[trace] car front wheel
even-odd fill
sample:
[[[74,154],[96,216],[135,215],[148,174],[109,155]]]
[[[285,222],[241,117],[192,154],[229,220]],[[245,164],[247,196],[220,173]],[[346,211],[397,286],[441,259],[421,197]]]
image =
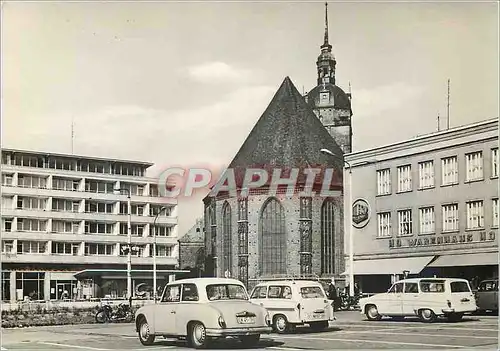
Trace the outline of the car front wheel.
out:
[[[274,317],[273,323],[273,327],[276,332],[281,334],[286,332],[288,328],[288,322],[285,316],[282,315],[278,315]]]
[[[155,335],[151,333],[150,327],[146,319],[142,318],[139,323],[138,332],[139,339],[142,345],[149,346],[153,344],[155,340]]]
[[[208,338],[206,334],[206,330],[205,326],[201,323],[199,322],[195,322],[190,325],[188,333],[188,345],[194,348],[199,349],[206,348],[208,345]]]
[[[427,323],[431,323],[435,321],[437,317],[436,316],[434,312],[430,309],[422,309],[418,311],[418,315],[421,321]]]
[[[260,339],[260,334],[257,334],[253,335],[240,336],[240,340],[244,345],[245,346],[249,346],[249,347],[257,345]]]
[[[365,314],[368,320],[372,321],[381,319],[381,315],[380,315],[376,306],[374,305],[369,305],[365,307]]]

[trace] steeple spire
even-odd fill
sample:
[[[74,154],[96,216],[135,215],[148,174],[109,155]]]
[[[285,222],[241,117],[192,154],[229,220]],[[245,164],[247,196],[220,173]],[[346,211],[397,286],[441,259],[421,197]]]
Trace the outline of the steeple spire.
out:
[[[329,3],[325,2],[325,25],[324,42],[323,46],[328,46],[329,44],[329,40],[328,33],[329,35],[328,22],[328,4]]]

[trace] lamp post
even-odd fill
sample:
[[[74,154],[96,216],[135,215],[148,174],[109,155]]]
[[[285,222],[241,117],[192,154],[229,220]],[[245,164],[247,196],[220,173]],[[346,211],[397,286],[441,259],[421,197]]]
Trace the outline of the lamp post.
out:
[[[153,224],[153,288],[154,292],[153,293],[154,301],[156,304],[157,300],[157,274],[156,253],[156,222],[160,214],[168,208],[166,207],[161,207],[157,213],[156,214]]]
[[[352,208],[353,204],[352,197],[352,171],[350,163],[346,161],[342,156],[342,158],[336,155],[331,151],[327,149],[322,149],[319,151],[339,160],[343,160],[344,164],[348,166],[349,172],[349,218],[348,222],[349,230],[349,292],[350,296],[354,296],[354,247],[353,249],[354,241],[354,235],[352,221]]]
[[[131,197],[129,189],[115,189],[116,192],[126,192],[127,194],[127,238],[128,247],[127,260],[127,298],[129,301],[132,296],[132,290],[131,267],[131,255],[132,251],[131,238]]]

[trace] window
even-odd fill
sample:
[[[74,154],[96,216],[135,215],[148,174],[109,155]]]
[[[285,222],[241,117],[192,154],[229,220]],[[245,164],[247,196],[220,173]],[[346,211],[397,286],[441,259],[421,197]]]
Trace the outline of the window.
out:
[[[111,234],[113,230],[113,224],[109,223],[95,222],[86,222],[85,225],[85,233],[96,234]]]
[[[495,148],[491,150],[491,161],[492,177],[498,177],[499,173],[499,157],[498,148]]]
[[[110,194],[114,193],[114,187],[115,183],[113,182],[108,182],[92,180],[86,180],[85,183],[85,191],[87,192],[100,193],[106,193]]]
[[[2,186],[12,186],[13,180],[13,175],[11,174],[2,174]]]
[[[171,236],[172,227],[167,225],[155,225],[154,228],[151,224],[150,227],[150,236],[153,236],[156,231],[156,236],[166,237]]]
[[[238,198],[237,202],[238,220],[237,224],[238,242],[238,279],[244,284],[248,287],[248,205],[247,198]]]
[[[292,295],[292,294],[291,290],[289,286],[269,286],[268,298],[291,299]],[[265,288],[264,290],[264,295],[265,293]]]
[[[90,213],[106,213],[111,214],[114,212],[113,209],[113,203],[95,202],[86,202],[85,205],[85,212]]]
[[[12,240],[3,240],[2,243],[2,253],[5,254],[11,254],[15,253],[14,248],[14,241]]]
[[[388,292],[389,293],[402,293],[403,291],[403,283],[397,283],[393,285]]]
[[[421,280],[419,284],[420,286],[420,291],[426,293],[440,293],[445,292],[445,285],[443,280]]]
[[[74,212],[78,212],[79,209],[80,203],[79,201],[68,200],[64,199],[53,198],[52,201],[52,211]]]
[[[179,285],[172,285],[166,287],[162,300],[162,302],[179,302],[180,300],[180,290],[181,286]]]
[[[442,161],[442,185],[447,185],[454,184],[458,183],[458,160],[456,156],[452,157],[443,158]]]
[[[328,103],[329,101],[329,93],[327,92],[324,92],[320,93],[320,103],[323,104]]]
[[[52,254],[67,255],[78,255],[79,248],[79,244],[77,243],[63,242],[52,242]]]
[[[143,236],[145,225],[141,224],[131,224],[131,234],[137,236]],[[123,235],[128,234],[128,224],[126,223],[120,223],[120,234]]]
[[[259,286],[261,287],[256,287],[253,291],[251,297],[253,299],[259,299],[266,298],[267,288],[266,286]]]
[[[457,281],[455,282],[451,282],[450,285],[451,291],[452,293],[456,293],[471,292],[470,288],[467,282]]]
[[[232,222],[231,213],[231,208],[226,200],[223,206],[222,213],[222,256],[222,268],[223,272],[231,272],[232,268],[232,235],[232,231],[231,220]]]
[[[455,231],[459,230],[458,206],[458,205],[459,204],[448,204],[442,206],[443,231]]]
[[[52,184],[52,188],[56,190],[71,191],[78,191],[79,189],[79,183],[81,183],[77,180],[72,179],[60,178],[53,177]]]
[[[264,203],[260,218],[259,243],[260,241],[259,249],[260,273],[263,275],[282,274],[286,273],[287,260],[286,242],[287,238],[286,234],[285,213],[282,206],[278,200],[274,198],[270,198]]]
[[[173,248],[172,246],[160,245],[156,245],[156,256],[161,257],[170,257],[172,256]]]
[[[378,170],[377,173],[377,194],[380,195],[390,194],[391,192],[391,178],[390,169],[385,169],[383,170]]]
[[[3,227],[2,225],[3,231],[7,232],[11,232],[12,228],[12,219],[7,219],[3,218],[2,221]]]
[[[19,187],[32,188],[46,188],[47,184],[47,178],[39,176],[25,175],[21,175],[21,173],[18,177],[18,185]]]
[[[121,183],[120,188],[121,186],[122,191],[121,192],[123,195],[127,195],[127,191],[123,191],[125,189],[129,191],[131,196],[143,196],[144,194],[144,185],[140,184],[133,184]]]
[[[389,237],[392,235],[391,228],[391,213],[389,212],[384,212],[386,213],[381,213],[377,214],[378,226],[378,237]]]
[[[335,260],[334,262],[335,254],[335,219],[339,214],[337,213],[333,199],[327,198],[323,203],[321,210],[321,274],[334,274]]]
[[[435,231],[435,216],[434,207],[424,207],[426,208],[421,208],[419,209],[420,219],[420,233],[423,234],[434,233]]]
[[[418,293],[418,283],[412,283],[406,282],[404,286],[404,292],[407,293]]]
[[[182,287],[182,301],[198,301],[199,298],[197,288],[195,284],[183,284]]]
[[[482,281],[478,287],[478,291],[498,291],[498,286],[496,282],[494,281],[484,281],[483,283]]]
[[[309,298],[324,298],[325,296],[321,288],[317,286],[313,286],[309,287],[302,287],[300,290],[301,297],[306,299]]]
[[[494,227],[498,227],[499,225],[499,199],[497,198],[492,200],[492,226]]]
[[[158,206],[150,205],[150,211],[149,215],[153,217],[155,217],[158,213],[158,217],[169,217],[171,214],[171,207],[162,208],[164,207],[162,206]]]
[[[18,209],[31,210],[45,210],[46,206],[46,199],[42,198],[32,197],[18,197],[17,203],[17,207]]]
[[[47,221],[45,220],[30,219],[24,218],[18,218],[17,223],[17,230],[20,231],[42,232],[46,231],[46,225]]]
[[[159,191],[158,186],[154,184],[150,184],[150,194],[148,194],[152,197],[158,197],[159,195]]]
[[[17,253],[22,254],[42,254],[46,252],[47,244],[47,242],[33,241],[19,241],[18,239],[17,246]]]
[[[134,257],[144,257],[145,247],[145,245],[133,245],[131,255]],[[120,244],[119,254],[120,256],[124,256],[128,255],[128,244]]]
[[[142,204],[131,204],[131,215],[143,216],[144,214],[144,205]],[[120,203],[120,214],[128,214],[128,204],[126,203]],[[156,216],[156,212],[151,216]],[[152,212],[150,208],[150,213]],[[163,213],[159,215],[163,215]]]
[[[77,233],[78,225],[79,224],[75,222],[65,221],[53,220],[52,223],[52,232],[59,233]]]
[[[398,192],[404,192],[411,191],[412,189],[411,165],[406,165],[404,166],[400,166],[397,168],[398,174]]]
[[[419,163],[419,188],[422,189],[434,187],[434,162],[432,161],[427,161]]]
[[[410,210],[400,210],[402,211],[398,211],[398,232],[399,236],[412,235],[413,231],[412,230],[412,211]]]
[[[112,256],[114,253],[115,249],[115,245],[113,244],[88,243],[87,243],[85,245],[85,256],[98,256],[96,255],[105,256]]]
[[[75,160],[56,157],[50,157],[49,159],[49,163],[48,168],[63,170],[75,170],[76,166],[76,162]]]
[[[248,296],[245,289],[242,285],[232,284],[211,284],[206,286],[206,290],[207,296],[210,301],[219,300],[248,300]]]
[[[482,152],[473,152],[475,153],[466,154],[466,181],[480,180],[483,179],[483,161]]]
[[[483,201],[473,201],[467,203],[467,223],[466,228],[469,229],[484,228],[484,214]]]

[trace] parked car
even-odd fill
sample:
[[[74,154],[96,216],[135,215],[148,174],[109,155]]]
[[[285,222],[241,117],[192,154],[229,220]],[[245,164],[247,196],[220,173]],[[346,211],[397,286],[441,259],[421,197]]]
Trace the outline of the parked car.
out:
[[[378,294],[365,298],[360,299],[360,303],[361,313],[366,315],[367,319],[372,320],[379,320],[384,316],[389,316],[395,318],[403,318],[406,316],[417,316],[424,322],[434,322],[438,316],[445,316],[451,321],[457,321],[461,319],[465,313],[471,313],[476,311],[477,307],[474,295],[467,280],[463,279],[441,278],[413,278],[402,280],[397,282],[389,289],[387,293]]]
[[[487,280],[481,281],[478,287],[476,294],[476,299],[478,308],[478,312],[482,312],[490,310],[494,312],[498,312],[498,279]]]
[[[163,292],[161,300],[157,303],[143,306],[136,313],[135,319],[136,327],[140,341],[144,346],[153,344],[156,336],[162,336],[166,338],[186,338],[190,347],[203,348],[213,339],[231,336],[237,337],[246,345],[250,346],[258,343],[262,334],[272,332],[270,316],[265,308],[250,302],[246,289],[240,281],[233,279],[209,278],[192,278],[168,283]]]
[[[273,328],[277,333],[283,333],[293,330],[295,326],[300,325],[307,324],[312,328],[316,330],[321,330],[327,328],[330,320],[334,320],[333,301],[327,299],[322,284],[316,281],[298,280],[284,280],[280,281],[271,281],[259,283],[254,288],[249,300],[264,307],[270,312]]]

